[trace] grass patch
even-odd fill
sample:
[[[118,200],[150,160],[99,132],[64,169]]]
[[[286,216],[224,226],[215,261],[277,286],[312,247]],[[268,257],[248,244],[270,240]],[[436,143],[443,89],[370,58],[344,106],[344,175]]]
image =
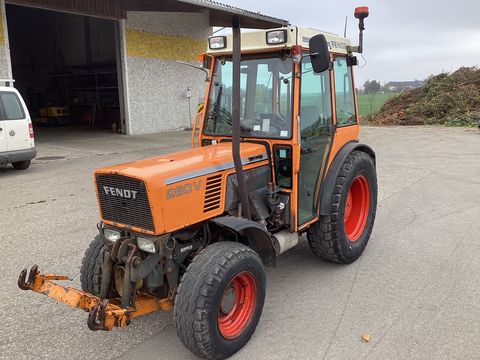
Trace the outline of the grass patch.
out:
[[[480,112],[478,113],[468,113],[461,116],[455,117],[448,117],[445,123],[445,126],[452,127],[480,127]]]
[[[386,101],[395,96],[399,93],[379,93],[377,94],[361,94],[357,95],[358,105],[359,116],[366,116],[378,113]]]

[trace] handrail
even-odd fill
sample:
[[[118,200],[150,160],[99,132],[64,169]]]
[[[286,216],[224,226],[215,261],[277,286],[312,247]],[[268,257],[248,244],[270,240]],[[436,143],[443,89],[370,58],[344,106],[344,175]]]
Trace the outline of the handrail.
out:
[[[191,140],[192,144],[192,149],[196,148],[195,147],[195,138],[196,130],[198,122],[199,117],[203,114],[204,111],[203,110],[199,112],[198,112],[195,118],[192,131],[192,136]]]

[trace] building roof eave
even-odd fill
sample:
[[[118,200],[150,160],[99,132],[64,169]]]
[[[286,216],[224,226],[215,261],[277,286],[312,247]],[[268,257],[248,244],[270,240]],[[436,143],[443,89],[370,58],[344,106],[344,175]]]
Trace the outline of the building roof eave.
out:
[[[266,29],[286,26],[290,25],[289,21],[257,13],[211,0],[176,0],[178,2],[201,8],[208,9],[210,14],[210,26],[226,27],[230,27],[232,23],[232,16],[237,15],[240,20],[241,28],[249,28]]]

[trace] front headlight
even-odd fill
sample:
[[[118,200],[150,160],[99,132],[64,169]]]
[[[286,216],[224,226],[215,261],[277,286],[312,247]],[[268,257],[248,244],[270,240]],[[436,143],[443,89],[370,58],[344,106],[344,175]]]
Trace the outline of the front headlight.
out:
[[[146,252],[151,253],[155,253],[156,251],[155,243],[150,239],[141,237],[137,237],[137,242],[138,248]]]
[[[226,36],[214,36],[216,37],[211,37],[208,39],[209,43],[209,48],[213,50],[217,50],[226,48],[227,44],[227,40]]]
[[[103,234],[105,239],[113,243],[114,242],[115,242],[121,238],[121,232],[117,230],[106,228],[104,229],[103,230]]]
[[[278,30],[270,31],[266,33],[266,41],[268,45],[273,45],[286,43],[287,41],[287,30],[285,29],[281,29],[283,30]]]

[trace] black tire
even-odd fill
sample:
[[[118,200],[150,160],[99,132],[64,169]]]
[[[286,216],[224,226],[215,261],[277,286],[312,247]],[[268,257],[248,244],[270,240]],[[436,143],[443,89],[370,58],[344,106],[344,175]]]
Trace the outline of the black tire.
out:
[[[81,286],[84,291],[99,296],[100,294],[101,285],[102,279],[102,270],[103,254],[107,247],[105,242],[102,236],[97,235],[93,241],[91,242],[84,255],[80,272]]]
[[[24,161],[12,163],[12,166],[17,170],[24,170],[30,167],[31,163],[31,160],[27,160],[25,161]]]
[[[193,262],[189,266],[181,281],[175,301],[174,314],[174,319],[178,335],[183,344],[193,353],[207,359],[225,359],[239,350],[248,342],[255,330],[262,312],[265,298],[265,274],[263,265],[259,257],[250,247],[234,242],[218,242],[209,246],[194,258]],[[234,288],[230,285],[246,274],[254,279],[255,284],[254,288],[255,300],[251,307],[249,319],[240,329],[238,334],[228,340],[220,331],[219,316],[224,318],[228,315],[219,315],[225,300],[224,296]],[[237,299],[238,294],[233,302],[244,304]],[[244,289],[249,288],[248,284]]]
[[[335,183],[335,190],[331,199],[331,213],[325,216],[321,216],[318,222],[311,226],[308,231],[307,236],[310,246],[313,252],[326,260],[338,263],[351,263],[358,259],[362,254],[369,240],[373,227],[376,213],[377,201],[377,182],[375,165],[371,157],[366,153],[359,151],[353,151],[347,158],[343,164]],[[348,194],[353,182],[360,178],[365,182],[365,186],[368,186],[369,196],[369,205],[364,227],[361,227],[362,231],[357,233],[357,237],[354,241],[350,241],[345,224],[345,210]]]

